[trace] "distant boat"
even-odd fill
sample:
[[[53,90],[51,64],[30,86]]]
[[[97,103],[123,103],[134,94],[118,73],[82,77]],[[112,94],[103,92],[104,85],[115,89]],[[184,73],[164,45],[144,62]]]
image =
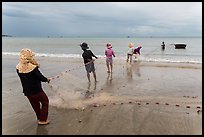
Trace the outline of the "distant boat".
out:
[[[183,43],[174,43],[175,47],[175,49],[185,49],[187,44]]]

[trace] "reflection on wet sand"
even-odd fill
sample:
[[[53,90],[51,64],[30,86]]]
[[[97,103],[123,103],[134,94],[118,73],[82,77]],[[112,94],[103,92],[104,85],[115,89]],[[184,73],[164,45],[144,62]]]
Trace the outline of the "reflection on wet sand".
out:
[[[94,82],[93,90],[91,92],[91,83],[89,81],[88,85],[87,90],[85,94],[85,98],[89,98],[94,97],[94,92],[95,94],[97,82]]]
[[[48,135],[48,132],[46,128],[46,125],[37,125],[36,131],[36,135]]]
[[[140,69],[140,65],[141,61],[138,61],[134,62],[133,66],[135,70],[135,74],[139,77],[141,76]]]
[[[132,73],[132,64],[128,64],[130,63],[126,64],[126,68],[127,76],[128,81],[132,81],[133,76]]]
[[[106,82],[107,86],[110,86],[112,83],[112,73],[108,73],[108,74]]]

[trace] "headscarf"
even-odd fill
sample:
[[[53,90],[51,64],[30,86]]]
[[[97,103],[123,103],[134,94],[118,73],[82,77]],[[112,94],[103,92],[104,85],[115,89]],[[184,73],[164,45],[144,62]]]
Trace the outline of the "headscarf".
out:
[[[134,47],[134,44],[133,43],[129,43],[128,47],[130,48]]]
[[[19,72],[20,73],[28,73],[32,71],[32,70],[38,66],[39,66],[39,65],[34,58],[35,54],[35,53],[31,51],[31,50],[27,48],[23,48],[20,53],[19,59],[19,63],[17,64],[16,68]]]

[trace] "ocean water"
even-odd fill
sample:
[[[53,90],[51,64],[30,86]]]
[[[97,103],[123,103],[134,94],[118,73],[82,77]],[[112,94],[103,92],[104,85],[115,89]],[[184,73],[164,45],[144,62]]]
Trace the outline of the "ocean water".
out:
[[[118,59],[125,60],[128,48],[128,44],[131,42],[134,43],[134,47],[137,47],[140,43],[142,46],[140,60],[143,61],[163,62],[188,63],[195,63],[202,64],[202,37],[156,37],[158,38],[150,37],[146,37],[124,38],[126,37],[120,38],[84,38],[80,37],[74,38],[45,38],[7,37],[2,37],[2,54],[5,55],[14,55],[14,56],[18,55],[22,48],[29,48],[36,53],[36,56],[56,57],[75,58],[81,58],[82,51],[79,45],[83,42],[87,42],[89,46],[89,50],[90,48],[96,56],[101,57],[105,57],[104,52],[106,48],[106,43],[111,43],[114,50]],[[174,43],[186,43],[187,45],[185,49],[175,49]],[[161,48],[161,44],[163,40],[166,46],[164,51]]]

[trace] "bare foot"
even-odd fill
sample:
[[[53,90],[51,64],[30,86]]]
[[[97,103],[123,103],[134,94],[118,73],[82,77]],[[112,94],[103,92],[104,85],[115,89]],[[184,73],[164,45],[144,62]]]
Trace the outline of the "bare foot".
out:
[[[96,83],[99,81],[95,80],[95,84]]]

